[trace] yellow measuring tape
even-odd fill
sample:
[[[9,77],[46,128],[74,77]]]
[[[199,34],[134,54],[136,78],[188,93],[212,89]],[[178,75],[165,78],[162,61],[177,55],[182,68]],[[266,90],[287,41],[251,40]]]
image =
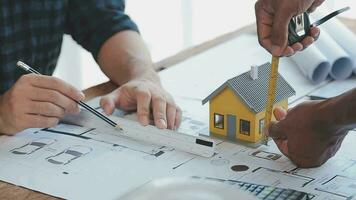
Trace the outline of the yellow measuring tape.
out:
[[[273,56],[272,59],[271,70],[269,80],[269,85],[268,92],[266,109],[265,116],[265,128],[266,130],[269,126],[272,118],[273,106],[275,100],[276,92],[277,81],[278,77],[278,73],[279,57]],[[263,137],[263,142],[266,146],[268,143],[268,136],[265,131]]]

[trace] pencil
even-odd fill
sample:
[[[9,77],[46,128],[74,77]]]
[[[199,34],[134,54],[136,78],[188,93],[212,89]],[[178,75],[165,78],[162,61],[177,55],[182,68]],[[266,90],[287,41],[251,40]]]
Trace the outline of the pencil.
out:
[[[77,101],[73,99],[72,100],[74,101],[79,104],[79,105],[87,110],[104,121],[109,124],[115,128],[119,130],[124,130],[118,124],[110,119],[87,104],[85,102],[81,101]],[[22,69],[28,73],[36,74],[41,75],[41,73],[40,73],[23,62],[22,61],[18,61],[17,64],[18,67]]]

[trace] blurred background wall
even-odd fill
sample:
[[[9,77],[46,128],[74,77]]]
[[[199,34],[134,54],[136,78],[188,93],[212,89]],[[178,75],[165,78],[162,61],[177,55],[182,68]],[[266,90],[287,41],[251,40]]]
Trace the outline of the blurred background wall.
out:
[[[238,29],[255,21],[254,6],[255,1],[237,0],[137,0],[127,0],[127,4],[126,11],[138,25],[142,36],[151,52],[154,61],[158,61],[176,53],[186,48],[214,38],[228,32]],[[102,73],[89,52],[88,52],[75,43],[70,36],[65,35],[63,43],[61,55],[54,75],[70,83],[80,89],[84,89],[105,81],[108,79]],[[335,9],[343,7],[347,5],[352,7],[352,11],[345,13],[344,17],[356,18],[356,1],[352,0],[334,1],[336,0],[326,0],[325,6],[331,9]]]

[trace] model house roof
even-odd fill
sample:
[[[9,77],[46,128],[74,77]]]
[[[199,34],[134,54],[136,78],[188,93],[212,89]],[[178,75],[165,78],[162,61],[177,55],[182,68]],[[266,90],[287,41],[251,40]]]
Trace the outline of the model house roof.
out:
[[[252,110],[256,113],[258,113],[264,110],[266,106],[267,102],[267,98],[269,83],[269,76],[271,68],[271,63],[266,63],[258,67],[258,78],[254,80],[250,77],[250,73],[247,72],[228,80],[221,86],[203,100],[203,104],[209,101],[217,95],[224,89],[228,87],[234,92],[236,96],[240,97],[243,102]],[[276,103],[295,95],[295,91],[279,73],[278,78],[276,90],[276,97],[274,103]]]

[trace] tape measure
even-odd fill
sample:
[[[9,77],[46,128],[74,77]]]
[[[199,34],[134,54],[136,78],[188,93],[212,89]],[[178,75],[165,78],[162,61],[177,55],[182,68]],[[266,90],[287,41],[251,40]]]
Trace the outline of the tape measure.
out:
[[[269,86],[267,99],[267,103],[265,115],[265,128],[268,128],[271,122],[272,114],[273,110],[273,106],[275,99],[275,95],[277,83],[278,75],[279,57],[273,56],[272,57],[271,68],[269,80]],[[269,144],[268,143],[268,135],[265,133],[264,133],[262,138],[265,145]]]
[[[339,10],[333,12],[312,24],[310,22],[309,14],[306,12],[296,16],[291,19],[288,28],[288,45],[292,45],[303,40],[306,37],[310,35],[310,27],[316,27],[324,23],[330,19],[350,9],[350,7],[346,7]],[[269,85],[267,97],[267,102],[265,116],[265,129],[269,127],[271,122],[276,90],[277,85],[278,75],[279,57],[272,56],[271,69],[269,80]],[[268,145],[268,135],[264,132],[262,139],[263,144]]]
[[[293,44],[301,41],[306,37],[310,35],[310,28],[312,27],[316,27],[324,23],[330,19],[350,9],[350,7],[347,7],[340,9],[331,13],[319,20],[311,24],[308,12],[303,13],[292,18],[289,24],[288,29],[288,43],[289,45],[293,45]]]

